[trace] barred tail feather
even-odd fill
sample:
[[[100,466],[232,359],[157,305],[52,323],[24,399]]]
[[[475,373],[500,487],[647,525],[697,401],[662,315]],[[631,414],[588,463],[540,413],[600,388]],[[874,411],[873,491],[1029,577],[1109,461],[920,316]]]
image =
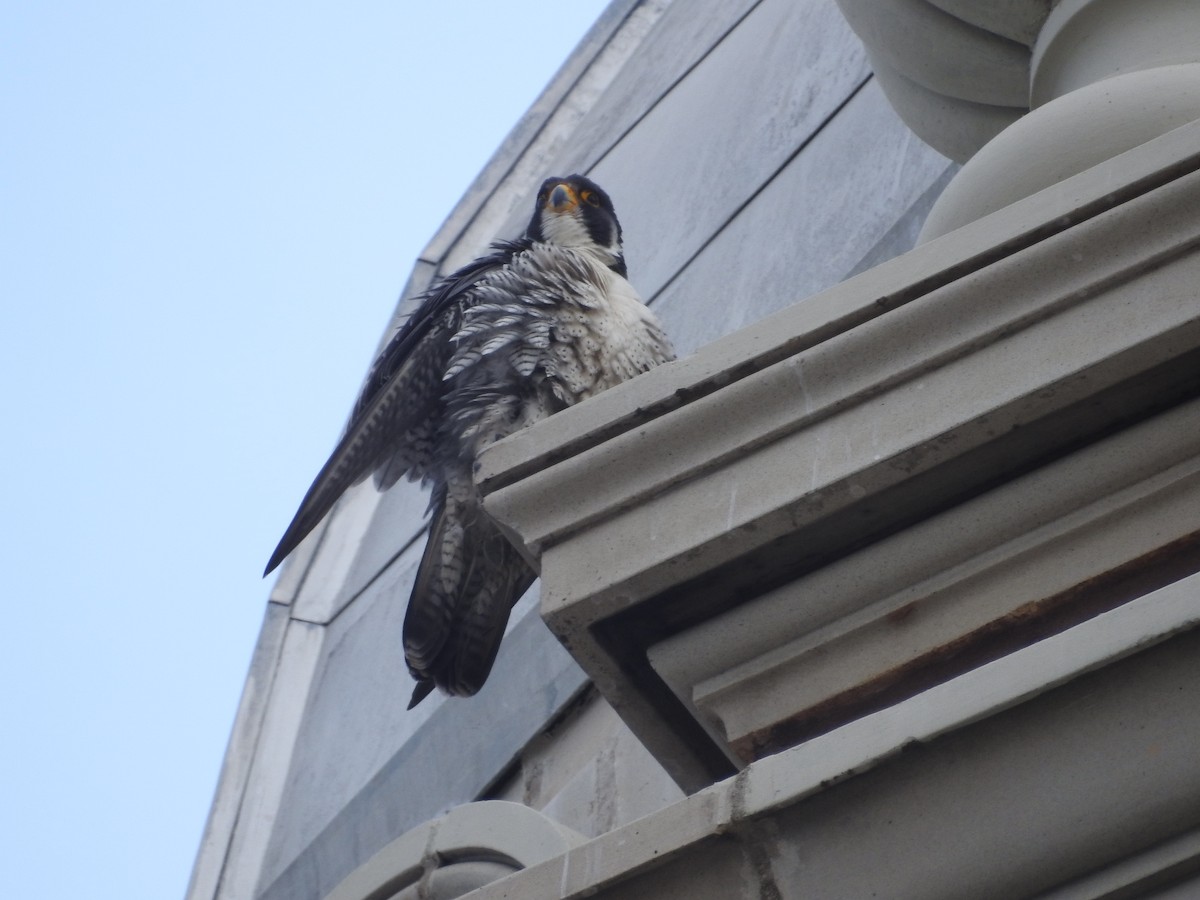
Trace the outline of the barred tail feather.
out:
[[[453,668],[449,673],[445,689],[454,694],[466,696],[475,694],[486,681],[496,658],[512,607],[528,589],[536,577],[533,570],[518,552],[489,521],[485,520],[491,533],[486,540],[486,564],[472,569],[466,594],[460,599],[460,613],[454,638]]]
[[[470,497],[458,497],[444,489],[436,496],[429,537],[412,592],[403,628],[406,661],[417,684],[409,709],[421,701],[436,686],[453,695],[470,696],[482,687],[494,663],[512,605],[523,595],[535,578],[534,571]]]

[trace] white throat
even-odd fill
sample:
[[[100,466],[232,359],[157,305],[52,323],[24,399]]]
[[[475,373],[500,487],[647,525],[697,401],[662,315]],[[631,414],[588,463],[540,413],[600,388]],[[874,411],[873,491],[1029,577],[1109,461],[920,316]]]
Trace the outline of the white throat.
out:
[[[593,247],[595,243],[582,221],[575,215],[551,215],[543,216],[542,227],[543,235],[546,241],[563,247],[580,248]]]

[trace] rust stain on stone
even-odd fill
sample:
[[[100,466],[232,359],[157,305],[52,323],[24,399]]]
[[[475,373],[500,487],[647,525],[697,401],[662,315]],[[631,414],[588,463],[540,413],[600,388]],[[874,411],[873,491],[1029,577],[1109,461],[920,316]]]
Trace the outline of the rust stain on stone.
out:
[[[871,713],[893,705],[927,689],[1062,631],[1200,570],[1200,533],[1195,533],[1079,583],[1065,591],[1020,606],[982,626],[887,671],[882,672],[792,716],[731,741],[730,748],[738,758],[747,763],[798,744]],[[918,610],[918,600],[893,612],[888,620],[901,625]]]

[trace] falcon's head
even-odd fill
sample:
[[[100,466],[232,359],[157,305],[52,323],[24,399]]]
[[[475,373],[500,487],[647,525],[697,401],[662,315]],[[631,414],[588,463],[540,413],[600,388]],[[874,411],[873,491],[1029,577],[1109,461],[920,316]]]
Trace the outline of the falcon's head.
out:
[[[534,213],[526,232],[526,237],[532,240],[571,248],[590,249],[602,256],[611,268],[623,276],[627,275],[621,240],[622,233],[609,195],[591,180],[581,175],[572,175],[564,178],[552,177],[543,182],[536,199]]]

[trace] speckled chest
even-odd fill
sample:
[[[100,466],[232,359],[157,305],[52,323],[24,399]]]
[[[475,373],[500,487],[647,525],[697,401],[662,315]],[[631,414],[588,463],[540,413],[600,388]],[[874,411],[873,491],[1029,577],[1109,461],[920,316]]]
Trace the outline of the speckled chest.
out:
[[[628,281],[586,252],[536,244],[473,288],[472,304],[464,310],[460,328],[453,338],[454,350],[445,377],[448,418],[452,437],[471,455],[486,444],[672,358],[671,347],[654,315],[645,307]]]

